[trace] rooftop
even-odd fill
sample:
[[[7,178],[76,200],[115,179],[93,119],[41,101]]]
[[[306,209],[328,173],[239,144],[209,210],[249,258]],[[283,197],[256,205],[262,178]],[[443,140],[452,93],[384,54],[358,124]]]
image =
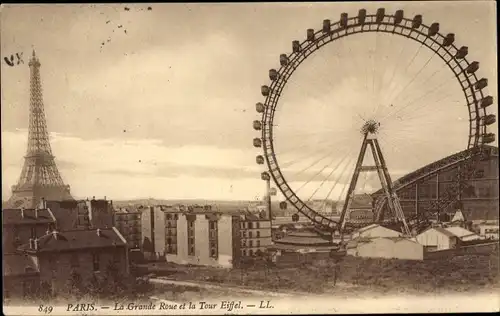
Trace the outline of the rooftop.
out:
[[[399,178],[393,184],[395,188],[399,187],[402,184],[410,182],[424,174],[431,173],[444,166],[451,165],[460,161],[463,154],[472,151],[471,149],[464,150],[438,160],[418,169]],[[492,158],[498,157],[498,147],[489,145],[483,145],[483,148],[490,152]],[[379,189],[379,190],[373,193],[373,195],[378,195],[383,193],[383,189]],[[467,218],[471,219],[465,214]]]
[[[50,223],[55,223],[56,219],[50,209],[23,209],[2,209],[2,215],[3,225],[22,224],[27,224]]]
[[[120,233],[114,227],[110,229],[84,230],[79,230],[59,232],[52,232],[37,239],[38,246],[32,248],[30,244],[26,244],[19,247],[19,250],[30,252],[52,252],[74,250],[79,249],[100,248],[120,246],[126,246],[126,241]]]
[[[449,237],[456,237],[456,235],[449,231],[441,227],[431,227],[429,228],[420,234],[426,233],[427,231],[434,230],[439,232]]]
[[[456,236],[460,238],[468,236],[476,235],[476,234],[472,232],[461,227],[455,226],[451,227],[449,227],[443,228],[447,231]]]

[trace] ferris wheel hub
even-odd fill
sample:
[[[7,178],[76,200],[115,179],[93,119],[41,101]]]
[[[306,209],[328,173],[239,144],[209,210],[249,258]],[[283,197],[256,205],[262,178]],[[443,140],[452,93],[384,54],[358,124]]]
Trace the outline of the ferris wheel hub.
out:
[[[361,132],[363,135],[372,134],[376,134],[378,131],[380,127],[380,122],[377,121],[373,119],[369,119],[371,120],[366,121],[361,128]]]

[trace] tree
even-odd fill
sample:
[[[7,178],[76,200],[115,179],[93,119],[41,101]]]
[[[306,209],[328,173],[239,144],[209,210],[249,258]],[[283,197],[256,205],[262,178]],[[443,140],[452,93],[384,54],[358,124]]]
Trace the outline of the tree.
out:
[[[255,265],[255,261],[254,257],[244,256],[239,258],[239,265],[241,281],[242,285],[244,282],[244,276],[248,277],[248,271],[249,269],[253,269]]]
[[[66,291],[65,291],[70,297],[75,298],[79,301],[83,296],[85,291],[83,287],[82,280],[81,276],[77,271],[73,270],[70,275],[70,277],[66,283]]]
[[[329,256],[331,260],[333,272],[333,278],[334,286],[336,285],[338,278],[340,275],[340,263],[342,260],[342,255],[341,255],[334,249],[333,248],[330,252]]]
[[[270,252],[271,251],[266,251],[261,254],[262,261],[264,262],[265,266],[265,271],[266,280],[270,274],[273,269],[274,272],[278,282],[274,282],[271,284],[273,284],[277,287],[279,284],[280,280],[279,271],[276,264],[275,260],[277,259],[277,253],[276,251]]]

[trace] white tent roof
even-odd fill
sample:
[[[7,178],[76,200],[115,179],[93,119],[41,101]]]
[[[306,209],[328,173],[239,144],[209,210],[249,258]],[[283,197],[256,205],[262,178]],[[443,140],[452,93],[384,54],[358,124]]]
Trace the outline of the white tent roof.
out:
[[[453,222],[458,221],[465,221],[465,218],[461,210],[457,210],[453,217],[451,221]]]
[[[461,227],[455,226],[453,227],[449,227],[443,228],[447,231],[453,234],[459,238],[467,237],[471,236],[476,235],[476,234],[472,232]],[[478,236],[477,236],[478,238],[480,237]]]

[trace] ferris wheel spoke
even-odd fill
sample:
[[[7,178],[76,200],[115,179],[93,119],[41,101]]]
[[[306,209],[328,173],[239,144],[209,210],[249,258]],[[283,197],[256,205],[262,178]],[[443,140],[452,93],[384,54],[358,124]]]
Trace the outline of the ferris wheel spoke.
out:
[[[394,103],[399,97],[408,87],[412,85],[412,84],[421,72],[425,69],[436,54],[437,53],[433,53],[425,63],[419,70],[412,78],[404,88],[398,92],[398,94],[388,103]]]
[[[354,163],[351,169],[350,167],[350,172],[347,173],[347,177],[345,181],[345,183],[341,191],[337,200],[341,201],[345,201],[347,197],[346,195],[344,198],[344,194],[345,194],[347,189],[350,185],[349,181],[351,180],[349,179],[354,172],[355,166],[355,164]]]
[[[421,50],[424,45],[422,44],[420,44],[409,63],[406,65],[405,70],[401,73],[407,73],[407,72],[409,68],[414,62]],[[392,91],[398,91],[397,89],[393,89],[384,99],[384,103],[388,103],[386,101],[391,99],[394,92]]]
[[[360,74],[362,72],[365,72],[365,67],[360,67],[361,63],[360,63],[353,58],[352,59],[353,61],[352,62],[354,66],[353,68],[356,68],[356,73]],[[349,51],[349,55],[347,56],[356,56],[356,54],[354,54],[349,45],[345,45],[347,46]],[[366,76],[364,82],[365,91],[367,90],[368,82]],[[347,58],[348,60],[352,60],[350,59],[352,58]],[[360,70],[361,68],[361,71]]]
[[[447,64],[445,64],[435,71],[428,77],[422,80],[422,81],[424,84],[428,84],[430,83],[432,78],[434,78],[435,75],[439,73],[443,70],[447,68]],[[408,99],[413,95],[410,95],[406,98],[400,101],[400,103],[407,103]],[[427,91],[432,90],[440,86],[436,86],[432,85],[432,88]],[[455,79],[456,81],[456,77],[454,76],[449,78],[450,79]],[[424,96],[427,94],[425,93],[424,93],[420,96]],[[444,79],[447,81],[449,80]]]
[[[449,92],[449,94],[445,95],[438,99],[432,101],[428,101],[426,104],[422,105],[422,103],[416,104],[415,108],[418,108],[419,111],[415,114],[413,116],[405,117],[405,119],[418,118],[424,118],[424,116],[427,120],[431,120],[433,116],[434,118],[436,113],[443,111],[448,111],[451,109],[449,105],[457,103],[461,105],[462,101],[454,100],[447,100],[453,97],[457,96]],[[445,99],[448,105],[446,108],[445,106],[439,107],[434,106],[438,104],[444,103]],[[429,110],[430,113],[428,114],[423,110]],[[431,117],[426,117],[430,114]],[[394,113],[395,116],[398,113]],[[400,114],[403,115],[404,112]]]
[[[322,156],[318,159],[317,159],[312,163],[294,174],[292,177],[293,178],[294,178],[302,174],[322,161],[330,156],[336,151],[344,148],[335,148],[334,150],[330,151],[325,155]],[[346,148],[347,148],[347,146],[343,147]]]
[[[319,151],[311,154],[311,153],[304,155],[299,158],[289,161],[283,164],[282,169],[284,170],[289,169],[293,166],[298,164],[304,161],[304,159],[308,158],[317,157],[317,153],[324,152],[324,149],[323,151]],[[302,170],[296,174],[294,175],[296,176],[301,173],[306,171],[308,170],[306,169],[312,168],[315,164],[312,165],[305,168],[306,170]],[[321,157],[317,163],[323,159],[327,159],[325,158],[328,157],[329,153],[327,153],[327,154]],[[344,146],[345,149],[349,146]],[[343,148],[338,148],[341,149]]]
[[[424,114],[421,113],[416,115],[405,117],[405,121],[414,120],[418,120],[429,119],[427,120],[429,121],[420,123],[421,128],[425,125],[431,125],[436,123],[432,118],[428,118],[428,114],[424,113]],[[443,107],[439,108],[434,108],[432,112],[434,117],[436,117],[436,114],[444,113],[448,113],[451,109],[448,107]],[[439,101],[422,106],[424,107],[428,107],[435,104],[439,102],[441,102],[441,100],[437,100]],[[448,102],[450,105],[453,104],[461,104],[461,102],[457,100],[458,101]],[[440,116],[438,120],[442,119]]]
[[[373,117],[377,117],[381,102],[381,95],[382,87],[384,87],[385,79],[388,70],[384,62],[384,69],[383,74],[381,78],[380,89],[378,89],[377,99],[376,106],[373,111],[372,114]],[[394,34],[389,34],[390,42],[388,46],[388,47],[392,47],[393,41],[393,40],[395,36]],[[383,59],[385,59],[385,60],[389,58],[388,54],[385,54]],[[404,45],[401,51],[402,52],[403,51],[405,46]]]
[[[375,76],[377,65],[377,61],[376,59],[377,55],[377,51],[378,37],[379,33],[377,31],[375,34],[375,42],[373,54],[370,54],[370,58],[372,62],[372,97],[375,93]]]
[[[335,181],[333,185],[329,191],[323,202],[323,207],[325,206],[327,201],[330,197],[335,188],[341,180],[346,171],[351,167],[356,158],[352,157],[347,161],[347,163],[342,169],[341,173],[340,173],[338,178]]]
[[[340,166],[344,161],[352,152],[352,149],[348,154],[344,156],[334,168],[332,168],[332,170],[328,175],[321,183],[311,195],[307,200],[307,202],[311,201],[311,200],[316,194],[323,186],[325,182],[329,180],[330,178],[334,173]]]
[[[299,136],[318,135],[322,135],[327,134],[331,135],[340,134],[352,134],[353,130],[354,129],[344,129],[340,131],[337,129],[331,128],[327,128],[329,129],[323,129],[322,131],[306,132],[302,131],[298,131],[288,132],[288,129],[281,130],[278,132],[282,133],[286,133],[287,136]],[[289,125],[285,126],[279,126],[283,128],[288,127],[291,129],[295,127],[297,127],[293,125]]]
[[[422,140],[415,137],[405,137],[393,136],[390,140],[386,139],[381,143],[391,146],[394,150],[396,152],[400,153],[401,158],[405,158],[404,161],[414,160],[420,162],[425,161],[422,159],[420,154],[421,150],[413,150],[412,148],[416,145],[418,145],[419,149],[423,147],[432,148],[425,140]]]
[[[442,88],[446,86],[446,83],[443,83],[443,84],[434,89],[430,90],[432,91],[426,95],[424,94],[415,101],[409,103],[404,106],[389,113],[381,119],[381,122],[383,122],[387,119],[391,117],[392,117],[400,112],[413,106],[417,106],[424,102],[423,97],[433,95]],[[454,96],[457,94],[453,93],[448,93],[443,97],[434,102],[427,102],[426,106],[432,104],[442,101],[446,99],[450,96]],[[421,102],[416,102],[416,101],[420,101]]]
[[[346,135],[346,136],[335,139],[328,138],[323,141],[315,143],[316,144],[307,143],[303,145],[299,146],[295,146],[290,148],[286,151],[282,151],[276,148],[276,153],[280,154],[282,156],[288,155],[292,153],[300,152],[302,153],[305,148],[313,146],[324,145],[329,145],[327,146],[320,146],[318,147],[322,148],[314,153],[323,152],[324,152],[333,146],[339,144],[348,144],[351,137]],[[309,156],[311,156],[311,153],[309,153]]]
[[[420,101],[425,102],[424,97],[428,97],[431,96],[441,89],[439,89],[445,86],[445,85],[435,87],[426,93],[422,93],[419,97],[413,100],[402,107],[393,112],[388,114],[386,117],[390,117],[404,110],[413,108],[412,105],[418,106],[422,103],[417,101]],[[429,102],[427,102],[427,104],[432,104]]]
[[[396,72],[396,71],[399,67],[400,60],[403,53],[405,51],[406,45],[403,45],[402,48],[399,53],[395,63],[394,66],[389,82],[387,86],[390,90],[390,88],[393,82]],[[387,96],[387,93],[385,93],[383,99],[382,97],[382,101],[386,101],[385,100]],[[378,102],[381,103],[386,103],[384,102]]]
[[[317,172],[310,178],[298,188],[295,192],[297,195],[299,191],[300,191],[312,181],[319,175],[335,161],[335,159],[334,159],[330,162],[331,163],[326,165]]]

